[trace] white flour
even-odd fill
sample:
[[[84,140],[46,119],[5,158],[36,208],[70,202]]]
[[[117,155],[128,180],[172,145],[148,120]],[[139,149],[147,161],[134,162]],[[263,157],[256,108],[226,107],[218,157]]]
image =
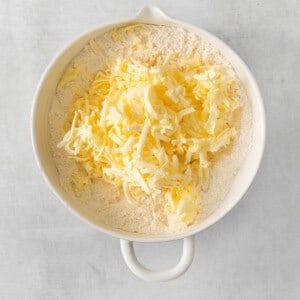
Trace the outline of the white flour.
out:
[[[73,93],[77,90],[87,89],[89,85],[89,78],[85,75],[79,75],[77,79],[64,87],[58,89],[53,101],[49,117],[51,140],[51,147],[56,166],[63,186],[70,196],[69,200],[74,207],[95,223],[123,231],[154,236],[176,234],[185,230],[186,226],[173,216],[165,216],[158,204],[154,205],[151,200],[141,201],[136,205],[129,204],[112,186],[100,180],[90,185],[82,191],[74,193],[72,185],[72,174],[78,167],[74,161],[67,158],[64,150],[57,148],[57,143],[63,138],[65,131],[64,127],[69,107],[73,101]],[[196,55],[205,64],[221,64],[230,66],[229,62],[212,45],[195,34],[179,27],[155,25],[140,25],[134,28],[136,36],[141,40],[136,40],[125,27],[112,34],[107,33],[95,39],[97,46],[93,43],[88,45],[73,59],[70,66],[84,66],[88,74],[96,73],[109,67],[108,62],[118,57],[128,58],[132,57],[141,60],[155,60],[165,59],[167,55],[179,54],[179,61],[184,62],[192,56]],[[198,223],[203,220],[216,210],[230,189],[231,184],[243,161],[252,142],[252,124],[251,105],[241,88],[240,95],[240,102],[242,106],[242,116],[240,124],[240,134],[232,148],[221,156],[212,168],[210,184],[207,192],[203,192]],[[143,44],[149,46],[145,49],[138,48]]]

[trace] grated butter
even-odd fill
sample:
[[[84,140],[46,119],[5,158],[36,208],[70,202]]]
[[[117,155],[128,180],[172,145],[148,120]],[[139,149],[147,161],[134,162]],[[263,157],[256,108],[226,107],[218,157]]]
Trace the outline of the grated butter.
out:
[[[117,60],[112,68],[97,74],[88,92],[78,96],[70,111],[71,126],[57,147],[63,148],[74,159],[85,168],[89,178],[101,178],[123,189],[125,197],[131,202],[138,197],[163,197],[170,212],[179,214],[187,225],[193,223],[199,211],[200,186],[207,183],[210,165],[209,154],[215,153],[230,144],[236,134],[236,129],[231,125],[235,111],[239,105],[234,93],[236,83],[233,71],[223,66],[202,66],[195,61],[184,66],[178,66],[173,58],[168,58],[164,64],[152,66],[133,60]],[[67,84],[80,70],[72,70],[68,79],[63,81],[62,85]],[[77,177],[78,186],[83,185]],[[87,182],[86,178],[82,178],[83,183]]]

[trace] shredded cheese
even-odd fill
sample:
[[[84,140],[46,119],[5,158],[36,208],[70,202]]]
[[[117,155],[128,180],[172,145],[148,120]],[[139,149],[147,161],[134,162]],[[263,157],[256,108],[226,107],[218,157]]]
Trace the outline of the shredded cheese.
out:
[[[78,96],[70,111],[72,124],[57,147],[64,148],[67,153],[85,168],[88,178],[101,178],[123,189],[125,197],[132,203],[138,197],[164,197],[167,209],[172,213],[177,213],[187,225],[193,223],[199,211],[200,185],[208,182],[210,163],[209,156],[230,144],[237,132],[233,125],[234,112],[240,106],[234,92],[236,85],[235,77],[231,70],[222,66],[203,66],[195,61],[184,66],[179,66],[169,57],[163,64],[152,66],[133,60],[117,60],[112,68],[97,74],[88,92]],[[76,76],[77,70],[70,69],[66,79],[62,79],[61,86]],[[84,179],[78,185],[85,186],[90,180]],[[112,32],[112,39],[119,39],[117,32]]]

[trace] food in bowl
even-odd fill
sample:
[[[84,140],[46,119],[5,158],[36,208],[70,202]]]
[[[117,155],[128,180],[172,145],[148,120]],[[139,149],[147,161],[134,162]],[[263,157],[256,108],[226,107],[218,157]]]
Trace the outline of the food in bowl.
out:
[[[134,24],[130,26],[114,29],[90,41],[72,61],[64,73],[58,85],[49,116],[52,152],[63,188],[69,193],[71,200],[94,222],[119,230],[141,234],[160,236],[179,233],[203,220],[216,210],[228,192],[234,177],[246,156],[252,138],[251,117],[251,106],[238,77],[230,63],[215,47],[200,36],[179,26]]]

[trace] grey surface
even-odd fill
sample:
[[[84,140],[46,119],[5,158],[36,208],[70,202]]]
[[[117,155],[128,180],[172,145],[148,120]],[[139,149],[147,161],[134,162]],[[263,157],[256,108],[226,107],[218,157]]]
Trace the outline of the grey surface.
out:
[[[120,253],[118,240],[97,232],[74,217],[60,204],[41,178],[34,160],[30,141],[29,118],[33,94],[39,78],[47,64],[57,51],[76,35],[98,24],[133,15],[149,1],[102,1],[98,0],[80,1],[0,1],[0,163],[0,299],[217,299],[300,299],[300,287],[299,164],[300,128],[299,27],[299,1],[213,1],[209,0],[193,1],[153,1],[169,15],[205,28],[222,39],[235,49],[250,67],[257,79],[264,99],[267,116],[267,134],[266,149],[261,169],[246,196],[226,217],[209,229],[197,235],[196,255],[190,270],[182,277],[173,282],[161,283],[149,283],[139,280],[127,269]],[[136,245],[138,256],[146,265],[160,268],[174,265],[182,251],[180,241],[162,244]]]

